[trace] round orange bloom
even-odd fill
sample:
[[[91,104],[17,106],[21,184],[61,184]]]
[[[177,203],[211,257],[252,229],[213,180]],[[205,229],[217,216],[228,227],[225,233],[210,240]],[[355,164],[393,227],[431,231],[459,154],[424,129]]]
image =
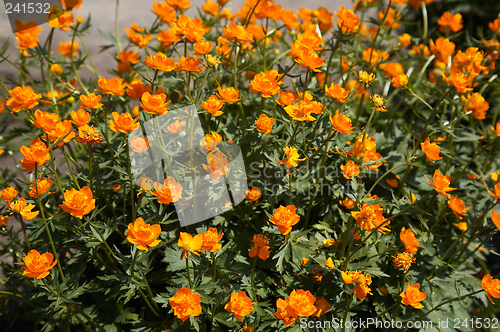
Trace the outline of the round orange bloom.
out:
[[[213,116],[219,116],[223,114],[222,110],[221,109],[223,105],[223,101],[218,99],[217,96],[213,95],[206,100],[208,101],[202,101],[202,108]]]
[[[74,110],[70,111],[70,114],[72,118],[72,122],[77,125],[78,128],[86,124],[90,121],[90,114],[83,109],[79,109],[77,112],[73,111]]]
[[[127,85],[124,83],[122,78],[113,78],[105,79],[104,77],[100,77],[98,81],[98,85],[103,90],[95,90],[103,94],[109,94],[117,96],[123,96]]]
[[[23,258],[24,264],[25,262],[24,268],[23,275],[31,278],[42,279],[49,275],[50,271],[57,263],[57,258],[55,261],[53,254],[49,252],[47,252],[41,255],[38,251],[33,249],[28,252],[28,255]]]
[[[216,147],[218,143],[222,141],[222,136],[217,133],[213,131],[209,134],[205,135],[204,140],[200,142],[200,145],[203,150],[208,152],[213,151]]]
[[[452,68],[451,72],[448,78],[447,73],[443,72],[442,75],[443,80],[447,83],[453,85],[458,93],[466,93],[472,90],[472,89],[471,85],[473,80],[473,76],[469,77],[460,70],[457,70]]]
[[[203,243],[203,236],[202,234],[198,234],[194,237],[188,233],[182,232],[180,232],[178,243],[178,246],[183,249],[183,251],[181,255],[181,259],[183,259],[184,255],[188,260],[189,258],[188,254],[193,253],[199,256],[197,252],[201,250]]]
[[[74,40],[76,41],[71,41],[65,42],[67,43],[62,42],[59,44],[58,51],[61,55],[70,58],[76,57],[75,56],[78,51],[78,41]]]
[[[444,33],[448,30],[454,33],[455,33],[459,31],[463,28],[462,22],[463,24],[462,15],[458,13],[454,15],[452,15],[449,11],[445,11],[442,15],[438,20],[437,22],[440,27],[439,26],[439,31]]]
[[[436,55],[436,59],[442,62],[446,62],[448,61],[448,57],[452,55],[454,53],[455,49],[455,45],[452,41],[451,43],[447,38],[441,37],[434,42],[432,39],[429,42],[429,48],[432,53]]]
[[[287,308],[289,307],[289,298],[288,296],[285,300],[281,299],[281,298],[277,300],[276,304],[278,309],[278,311],[273,314],[276,318],[281,319],[282,319],[285,326],[289,326],[294,323],[297,319],[297,317],[291,317],[288,312]]]
[[[284,91],[280,89],[278,92],[279,94],[279,98],[277,101],[278,104],[283,107],[291,105],[298,101],[298,97],[292,92],[294,91],[289,90],[285,92]]]
[[[204,40],[200,40],[193,45],[194,52],[195,50],[194,55],[201,56],[199,55],[204,55],[210,52],[210,51],[212,47],[212,42],[209,42]]]
[[[90,213],[95,207],[95,199],[93,199],[93,195],[91,190],[86,186],[79,190],[73,189],[65,191],[64,196],[65,201],[61,204],[59,206],[66,212],[77,218],[82,219],[84,215]]]
[[[401,230],[400,235],[400,239],[403,243],[405,246],[406,251],[415,254],[417,251],[417,247],[419,246],[419,242],[416,239],[414,232],[410,229],[405,229],[405,227],[404,226]]]
[[[195,317],[200,315],[202,310],[200,303],[201,303],[201,299],[199,293],[192,293],[190,289],[186,287],[182,287],[177,291],[176,295],[170,298],[169,301],[170,306],[174,309],[174,315],[180,319],[184,322],[186,320],[190,317]]]
[[[301,289],[297,290],[299,291],[293,290],[288,299],[288,303],[287,312],[290,317],[308,317],[314,314],[318,310],[314,305],[316,299],[309,291],[305,291]]]
[[[472,95],[468,93],[467,97],[462,96],[461,100],[466,103],[464,110],[467,112],[472,112],[471,115],[480,120],[486,119],[485,118],[486,113],[489,108],[489,104],[481,94],[475,91]]]
[[[372,294],[369,287],[372,282],[371,276],[369,274],[363,275],[363,273],[359,271],[351,271],[347,273],[343,272],[341,274],[343,281],[347,284],[355,284],[353,291],[354,295],[361,301],[365,299],[368,294]]]
[[[185,10],[191,6],[190,0],[166,0],[167,4],[173,7],[176,11],[181,12]]]
[[[448,201],[448,206],[451,208],[455,215],[458,219],[462,219],[462,217],[468,209],[468,208],[465,207],[463,200],[462,200],[457,196],[451,196]]]
[[[322,104],[318,102],[306,99],[307,100],[301,100],[295,105],[289,105],[284,108],[287,113],[291,116],[293,120],[300,121],[315,121],[316,119],[311,114],[323,114]]]
[[[38,101],[43,97],[39,94],[36,94],[31,87],[27,86],[28,87],[22,86],[18,86],[8,92],[11,97],[7,100],[6,105],[7,107],[11,108],[11,114],[19,111],[24,108],[30,109],[38,105]]]
[[[343,88],[341,86],[331,82],[330,86],[325,86],[325,93],[330,97],[336,99],[339,103],[344,103],[346,99],[350,93],[350,91]]]
[[[248,297],[244,291],[237,293],[233,291],[231,295],[230,301],[224,307],[226,311],[230,312],[240,321],[245,316],[249,314],[253,311],[253,307],[251,299]]]
[[[481,287],[487,292],[487,296],[490,301],[494,304],[492,297],[495,298],[500,298],[500,280],[498,279],[493,279],[493,277],[489,274],[488,274],[484,276],[482,280]]]
[[[224,233],[218,234],[217,228],[211,227],[206,232],[202,233],[202,237],[203,241],[201,251],[209,250],[210,252],[214,252],[222,248],[222,246],[219,242],[221,239]]]
[[[185,15],[181,15],[174,24],[175,33],[178,35],[182,35],[191,42],[196,42],[202,39],[206,32],[211,28],[203,26],[203,21],[199,18],[192,19]]]
[[[395,270],[401,267],[403,267],[404,271],[402,272],[407,273],[412,263],[416,262],[416,258],[414,258],[412,253],[406,252],[402,253],[397,253],[397,256],[392,256],[394,263]]]
[[[12,186],[11,186],[4,189],[0,192],[0,197],[7,203],[9,203],[17,197],[18,193],[18,191]]]
[[[63,14],[61,13],[63,12],[57,12],[61,9],[56,7],[52,7],[55,9],[49,9],[48,20],[49,24],[51,28],[58,28],[63,31],[69,31],[71,26],[75,25],[75,22],[73,22],[74,18],[73,14],[72,16],[73,11],[67,12]]]
[[[292,226],[296,225],[300,221],[300,216],[296,214],[296,209],[294,205],[289,205],[285,207],[280,205],[280,207],[276,209],[269,221],[277,226],[279,231],[284,235],[288,234],[292,230]]]
[[[229,169],[228,166],[229,162],[225,155],[220,151],[215,152],[211,151],[207,156],[207,164],[203,164],[203,168],[208,172],[211,179],[215,181],[219,179],[220,177],[229,173]]]
[[[250,249],[249,254],[251,258],[255,257],[256,255],[261,259],[264,261],[268,258],[269,258],[270,254],[269,249],[271,248],[267,245],[269,244],[269,240],[266,235],[259,234],[255,234],[253,237],[254,246]]]
[[[224,34],[228,40],[236,40],[238,44],[239,43],[250,43],[254,41],[253,35],[246,30],[244,26],[238,25],[234,22],[231,22],[229,25],[222,29],[222,30]]]
[[[355,205],[355,202],[351,199],[349,197],[345,197],[344,200],[340,200],[339,203],[341,205],[347,208],[348,209],[353,209]]]
[[[339,115],[339,111],[338,109],[333,117],[330,114],[329,118],[334,130],[335,130],[343,134],[353,134],[353,133],[352,129],[356,128],[352,126],[351,119],[347,116],[345,114]]]
[[[181,198],[182,194],[182,187],[179,182],[172,178],[168,178],[164,180],[164,184],[155,185],[155,191],[151,193],[158,198],[159,196],[158,203],[169,204],[173,202],[177,202]]]
[[[129,242],[137,245],[137,249],[142,250],[148,251],[148,247],[153,247],[159,244],[162,240],[155,240],[160,235],[161,231],[161,226],[156,224],[155,225],[145,224],[143,218],[138,217],[133,224],[129,222],[128,228],[128,232],[126,237]]]
[[[289,168],[293,167],[297,167],[298,165],[297,161],[302,161],[306,159],[306,158],[299,159],[299,155],[296,149],[297,148],[286,147],[285,146],[284,151],[287,157],[277,162],[277,164],[286,164],[286,167]]]
[[[262,93],[262,97],[266,98],[270,98],[274,95],[280,90],[279,85],[284,82],[280,80],[283,74],[279,74],[277,70],[268,70],[255,75],[249,86],[251,92],[256,93]]]
[[[220,99],[224,101],[232,104],[235,102],[240,100],[239,95],[239,91],[233,87],[226,88],[222,89],[219,85],[217,95]]]
[[[42,31],[42,27],[32,27],[32,28],[16,32],[15,33],[15,37],[16,41],[20,44],[16,48],[23,50],[37,47],[39,42],[38,36],[41,32]]]
[[[374,228],[377,228],[377,231],[383,234],[388,231],[390,231],[386,226],[390,224],[390,221],[383,217],[383,209],[381,205],[375,204],[364,204],[359,211],[352,211],[351,214],[357,222],[358,227],[363,227],[365,230],[370,231]]]
[[[396,77],[404,72],[402,64],[397,62],[393,62],[389,63],[383,63],[379,65],[380,69],[384,70],[383,75],[387,77],[393,78]]]
[[[338,27],[342,30],[342,33],[353,32],[357,32],[359,29],[361,20],[360,19],[351,9],[345,10],[345,6],[341,6],[338,14],[335,10],[335,15],[339,18],[337,22]]]
[[[258,131],[262,132],[265,134],[270,134],[272,131],[275,120],[273,117],[269,117],[265,114],[261,114],[258,120],[255,121],[255,125]]]
[[[332,306],[329,302],[328,303],[324,297],[320,297],[316,299],[315,306],[317,309],[317,311],[311,316],[314,317],[319,317],[325,315],[326,313]]]
[[[125,113],[119,114],[116,112],[112,112],[112,116],[113,118],[114,119],[109,122],[109,127],[112,131],[116,132],[120,132],[124,134],[128,134],[127,133],[136,129],[140,126],[138,122],[139,118],[132,119],[131,115],[129,113]]]
[[[392,77],[391,82],[394,88],[400,88],[407,85],[408,81],[408,77],[403,73],[393,78]]]
[[[292,42],[292,49],[290,53],[296,63],[303,67],[309,68],[315,72],[322,72],[318,68],[322,66],[326,57],[321,58],[313,49],[307,46],[302,44],[298,44],[298,46]]]
[[[400,294],[402,301],[400,302],[406,306],[410,305],[416,309],[422,309],[424,306],[419,302],[421,302],[426,298],[426,294],[424,292],[420,292],[419,290],[420,288],[420,284],[418,283],[415,284],[410,286],[410,282],[408,282],[407,286],[405,291]]]
[[[94,127],[87,124],[84,125],[78,128],[79,132],[79,136],[77,138],[76,136],[76,141],[80,143],[87,143],[91,145],[101,143],[103,139],[103,135],[99,133],[98,129]]]
[[[253,202],[253,201],[257,201],[261,196],[261,191],[257,188],[253,188],[251,189],[247,189],[247,193],[246,198],[247,200]]]
[[[167,126],[167,131],[171,134],[176,134],[181,132],[184,130],[184,126],[183,122],[179,120],[175,120],[171,125]]]
[[[0,215],[0,227],[3,226],[4,226],[8,223],[9,219],[9,217],[5,215],[6,216]]]
[[[77,105],[83,108],[90,108],[97,109],[103,106],[102,102],[101,104],[100,102],[102,97],[101,95],[97,95],[93,93],[90,93],[86,96],[82,94],[79,98],[81,103],[81,104]]]
[[[144,32],[145,30],[144,28],[140,28],[137,23],[133,23],[130,27],[130,28],[125,27],[125,30],[127,33],[129,41],[130,41],[136,45],[141,48],[145,48],[147,45],[152,39],[152,38],[151,34],[147,34],[144,36],[136,32]]]
[[[143,81],[136,79],[138,80],[133,80],[128,86],[126,90],[127,95],[130,97],[129,100],[135,100],[142,97],[142,95],[146,92],[151,92],[152,88],[152,86],[146,86]]]
[[[168,57],[163,53],[161,52],[157,52],[153,58],[150,52],[145,62],[145,63],[148,67],[153,68],[159,70],[163,72],[170,72],[176,70],[176,66],[173,59],[174,58]]]
[[[149,141],[147,137],[144,138],[140,137],[134,137],[129,141],[129,145],[131,149],[137,153],[146,151],[149,147]]]
[[[442,196],[446,198],[450,197],[450,195],[446,192],[454,190],[457,188],[453,188],[449,187],[450,181],[450,179],[446,176],[441,174],[439,170],[435,170],[435,172],[433,176],[433,180],[432,182],[425,176],[426,180],[433,186],[435,190],[439,192]]]
[[[439,156],[440,150],[439,146],[434,142],[430,144],[430,140],[428,136],[425,141],[421,143],[421,147],[426,156],[428,160],[434,163],[435,160],[439,160],[443,159],[443,158]]]
[[[340,167],[343,172],[344,177],[348,179],[351,179],[351,177],[355,177],[355,176],[359,175],[360,171],[358,165],[357,165],[351,160],[350,160],[345,164],[347,165],[341,165]]]
[[[29,220],[30,220],[36,217],[39,213],[39,211],[30,211],[36,206],[32,204],[27,204],[25,198],[20,198],[14,202],[9,203],[9,208],[11,212],[11,214],[14,213],[19,213],[24,219]]]
[[[166,23],[170,26],[172,26],[173,22],[175,22],[176,18],[176,13],[174,9],[168,3],[160,2],[160,3],[155,1],[153,5],[153,10],[156,15],[160,18],[160,20]]]
[[[50,178],[38,178],[36,182],[36,184],[38,188],[38,195],[42,195],[49,190],[52,184],[52,179]],[[33,198],[38,198],[36,189],[37,190],[34,184],[31,184],[29,188],[29,193],[28,191],[29,196]]]
[[[183,56],[179,58],[179,63],[175,63],[178,70],[182,71],[186,71],[199,73],[203,71],[204,67],[199,65],[201,64],[202,59],[196,59],[192,57],[185,57]]]
[[[157,40],[161,42],[163,44],[159,47],[162,49],[167,49],[173,44],[176,42],[181,41],[181,37],[176,34],[176,29],[174,28],[170,28],[165,31],[161,31],[158,33]]]
[[[20,150],[24,157],[24,159],[20,160],[21,164],[24,169],[21,171],[27,172],[31,171],[40,166],[44,164],[49,158],[49,148],[42,141],[38,141],[28,147],[24,146],[21,147]]]
[[[168,112],[166,108],[170,103],[172,101],[166,101],[167,96],[163,93],[157,94],[153,94],[153,95],[148,92],[144,92],[141,98],[140,106],[144,109],[145,112],[152,114],[157,114],[161,115]]]
[[[409,34],[405,33],[398,38],[398,43],[401,44],[402,47],[406,47],[410,45],[411,43],[411,36]]]

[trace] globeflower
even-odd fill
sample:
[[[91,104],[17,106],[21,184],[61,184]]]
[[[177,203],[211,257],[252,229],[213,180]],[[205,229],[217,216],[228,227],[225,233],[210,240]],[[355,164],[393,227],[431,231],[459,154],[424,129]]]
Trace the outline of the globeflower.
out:
[[[26,199],[24,198],[20,198],[14,202],[12,202],[8,205],[11,212],[11,214],[16,213],[20,214],[24,219],[29,220],[30,220],[36,217],[39,213],[39,211],[30,211],[36,206],[32,204],[27,204]]]
[[[325,93],[330,97],[336,99],[339,103],[344,103],[346,99],[349,95],[350,91],[345,89],[339,85],[335,84],[336,83],[331,83],[330,86],[325,86]]]
[[[425,141],[421,143],[421,147],[426,156],[428,160],[434,163],[434,161],[443,159],[440,155],[439,157],[440,149],[436,142],[430,143],[429,137],[427,137]]]
[[[231,104],[232,104],[237,101],[241,100],[241,98],[239,98],[239,91],[233,87],[223,88],[219,86],[217,96],[222,100]]]
[[[329,118],[334,130],[338,131],[342,134],[353,134],[353,133],[352,129],[356,128],[352,125],[351,119],[347,116],[345,114],[339,115],[339,111],[338,109],[333,117],[330,114]]]
[[[148,247],[153,247],[159,244],[162,240],[155,240],[160,235],[161,231],[161,226],[156,224],[155,225],[145,224],[144,219],[140,217],[135,220],[135,223],[129,223],[128,228],[128,232],[126,237],[129,242],[137,245],[137,249],[142,250],[148,251]]]
[[[462,200],[457,196],[451,196],[448,201],[448,206],[451,208],[455,215],[458,219],[462,219],[462,217],[468,209],[468,208],[465,207],[463,200]]]
[[[270,134],[272,131],[275,120],[273,117],[269,117],[265,114],[261,114],[258,120],[255,121],[255,125],[258,131],[263,133],[266,134]]]
[[[7,107],[11,108],[11,114],[18,112],[24,108],[30,109],[38,105],[38,101],[43,97],[39,94],[36,94],[31,87],[27,86],[28,87],[22,86],[18,86],[8,92],[11,97],[7,100],[6,105]]]
[[[336,16],[338,16],[337,26],[341,29],[342,33],[353,32],[353,33],[357,32],[360,26],[361,21],[359,17],[350,9],[346,10],[344,6],[341,6],[338,13],[336,11],[334,12]]]
[[[250,43],[254,41],[253,35],[246,30],[243,26],[239,25],[238,26],[235,22],[231,22],[229,25],[222,29],[222,31],[228,40],[236,40],[238,44],[239,43]]]
[[[81,104],[77,105],[84,108],[90,108],[97,109],[103,106],[102,102],[101,104],[100,102],[102,97],[101,95],[97,95],[93,93],[89,93],[86,97],[84,94],[80,95],[79,99],[81,103]]]
[[[431,181],[425,176],[426,180],[433,186],[435,190],[439,192],[439,194],[446,198],[448,198],[451,196],[446,192],[451,191],[457,189],[449,187],[450,183],[450,179],[446,176],[442,175],[441,174],[439,170],[435,170],[435,172],[433,176],[433,180]]]
[[[99,133],[98,129],[94,127],[87,124],[84,125],[78,128],[79,132],[79,136],[77,138],[76,136],[76,141],[80,143],[86,143],[91,145],[101,143],[103,139],[103,137],[101,133]]]
[[[354,284],[353,293],[360,301],[364,300],[368,294],[372,294],[369,287],[372,282],[371,276],[368,274],[364,275],[361,271],[351,271],[347,273],[342,271],[341,275],[343,280],[346,284]]]
[[[169,298],[169,303],[174,311],[174,315],[180,319],[184,322],[186,320],[190,317],[195,317],[200,315],[202,310],[200,303],[201,303],[201,299],[199,293],[192,293],[190,289],[186,287],[181,287],[177,292],[175,296]]]
[[[267,245],[269,244],[269,240],[266,235],[259,234],[255,234],[253,237],[254,246],[250,249],[249,254],[251,258],[255,257],[256,255],[261,259],[264,261],[268,258],[269,258],[270,254],[269,249],[271,248]]]
[[[20,150],[25,159],[20,160],[21,164],[24,169],[21,171],[26,172],[31,171],[40,166],[44,164],[49,158],[49,148],[42,141],[38,141],[28,147],[22,146]]]
[[[488,299],[494,304],[492,298],[500,298],[500,280],[498,279],[493,279],[493,277],[489,274],[488,274],[484,276],[482,280],[481,287],[486,291]]]
[[[148,92],[144,92],[141,97],[140,105],[144,110],[146,112],[152,114],[156,114],[160,115],[164,114],[168,112],[166,108],[170,103],[172,101],[166,101],[167,96],[163,93],[157,94],[151,94]]]
[[[168,57],[164,54],[165,53],[160,52],[156,53],[154,57],[153,58],[150,52],[145,62],[146,66],[159,70],[163,72],[170,72],[176,70],[176,66],[173,59],[174,58]]]
[[[172,178],[166,178],[163,184],[155,185],[155,191],[151,193],[158,198],[158,203],[168,204],[177,202],[182,196],[182,188],[181,184]]]
[[[249,86],[250,90],[254,93],[261,93],[263,98],[270,98],[274,95],[280,90],[279,85],[283,83],[282,78],[283,74],[279,74],[277,70],[268,70],[262,72],[259,74],[255,75]]]
[[[300,216],[296,214],[296,209],[294,205],[289,205],[285,207],[280,205],[280,207],[276,209],[269,221],[277,226],[282,235],[285,235],[289,233],[294,225],[296,225],[300,219]]]
[[[104,77],[100,77],[98,81],[98,84],[101,89],[102,90],[95,90],[103,94],[108,94],[118,96],[123,96],[127,85],[124,83],[122,78],[113,78],[105,79]]]
[[[498,229],[500,230],[500,212],[496,214],[494,208],[491,212],[491,217],[493,222],[497,228]]]
[[[189,254],[193,253],[194,254],[199,256],[198,251],[200,251],[203,245],[203,234],[198,234],[193,237],[190,233],[181,232],[179,238],[178,242],[178,246],[183,249],[181,256],[181,260],[185,257],[189,260]]]
[[[223,105],[223,101],[218,99],[216,95],[211,95],[206,101],[202,101],[202,108],[213,116],[219,116],[223,114],[222,110],[221,109]]]
[[[236,292],[233,291],[231,295],[230,300],[225,306],[225,310],[231,313],[240,321],[245,316],[249,314],[253,311],[253,307],[251,299],[247,295],[244,291]]]
[[[52,179],[50,178],[38,178],[36,182],[36,186],[35,188],[35,184],[31,184],[29,187],[29,193],[28,191],[29,196],[33,198],[37,198],[37,189],[36,187],[38,187],[38,195],[42,195],[49,190],[52,184]]]
[[[4,189],[0,192],[0,196],[7,204],[11,202],[14,198],[16,198],[18,194],[18,191],[12,186],[11,186]]]
[[[92,191],[86,186],[78,190],[73,188],[70,190],[66,190],[64,194],[64,203],[59,205],[64,211],[70,214],[74,217],[81,219],[83,218],[83,216],[89,213],[95,209],[95,200],[93,197]]]
[[[203,241],[201,251],[209,250],[212,253],[222,248],[222,246],[219,242],[221,239],[224,233],[222,233],[218,234],[218,232],[216,228],[212,227],[202,234]]]
[[[77,112],[73,111],[74,110],[70,111],[70,114],[72,118],[72,123],[74,123],[78,128],[83,126],[87,124],[90,120],[90,114],[83,109],[79,109]]]
[[[289,168],[293,167],[297,167],[298,165],[297,161],[302,161],[306,159],[306,158],[299,159],[299,155],[296,149],[297,148],[286,147],[285,146],[284,151],[287,157],[277,162],[277,164],[286,164],[286,167]]]
[[[57,258],[55,261],[53,254],[49,252],[47,252],[41,255],[38,251],[33,249],[28,252],[28,255],[23,258],[24,264],[24,268],[23,275],[31,278],[42,279],[49,275],[50,271],[57,263]]]
[[[351,160],[350,160],[345,164],[347,165],[341,165],[340,167],[343,172],[344,177],[348,179],[352,179],[351,178],[356,176],[359,175],[360,171],[358,166]]]
[[[412,263],[416,261],[416,258],[413,257],[413,253],[408,252],[405,252],[401,253],[397,253],[397,256],[392,256],[394,263],[394,267],[397,269],[401,267],[403,267],[404,271],[402,272],[407,273]]]
[[[406,229],[404,226],[401,230],[400,234],[400,238],[401,242],[405,245],[406,251],[413,254],[417,252],[417,249],[419,245],[419,243],[416,239],[414,232],[410,229]]]
[[[132,119],[131,114],[127,113],[118,114],[117,112],[112,112],[113,119],[109,123],[109,128],[114,132],[120,132],[125,134],[138,128],[139,124],[138,122],[139,118]]]
[[[462,15],[458,13],[454,15],[452,15],[449,11],[445,11],[442,15],[438,20],[437,22],[440,27],[439,26],[439,31],[443,33],[444,33],[448,30],[454,33],[455,33],[459,31],[463,28],[462,22],[463,24]]]
[[[309,291],[305,291],[301,289],[297,290],[293,290],[288,299],[287,313],[292,317],[308,317],[314,314],[317,310],[314,304],[316,299]]]
[[[351,211],[351,214],[357,223],[358,227],[363,227],[366,231],[370,231],[374,228],[377,228],[377,231],[383,234],[390,230],[386,227],[391,222],[382,216],[383,210],[382,206],[377,204],[364,204],[359,211]]]
[[[424,306],[419,302],[421,302],[426,298],[426,294],[424,292],[420,292],[419,290],[420,288],[420,284],[418,283],[415,284],[410,286],[410,282],[408,282],[407,286],[405,291],[400,294],[402,298],[401,303],[405,305],[406,306],[410,305],[416,309],[422,309]]]
[[[261,191],[257,188],[250,188],[252,189],[247,189],[247,193],[246,198],[247,200],[253,202],[253,201],[257,201],[261,196]]]

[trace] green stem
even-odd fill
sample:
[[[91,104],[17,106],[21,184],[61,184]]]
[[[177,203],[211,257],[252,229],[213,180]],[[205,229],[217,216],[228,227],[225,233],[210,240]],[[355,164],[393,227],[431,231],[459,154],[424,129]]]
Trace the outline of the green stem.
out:
[[[463,296],[459,296],[455,298],[448,300],[440,304],[429,311],[423,315],[418,318],[417,320],[421,321],[422,319],[428,315],[442,306],[455,301],[458,300],[460,300],[464,298],[472,296],[484,291],[485,290],[481,289],[480,290],[467,294]]]
[[[251,277],[251,284],[254,300],[256,302],[257,302],[257,298],[255,286],[254,280],[255,274],[255,269],[257,261],[258,256],[256,255],[254,259],[253,266],[252,264]]]
[[[122,134],[125,146],[126,151],[127,163],[127,170],[129,179],[130,187],[130,193],[131,205],[134,206],[134,185],[133,178],[131,170],[130,151],[128,142],[127,137],[123,134]],[[134,207],[132,210],[132,222],[135,221],[136,217],[136,210]]]
[[[189,261],[187,257],[185,257],[186,262],[186,266],[188,281],[190,289],[193,289],[193,286],[191,278],[190,273]]]

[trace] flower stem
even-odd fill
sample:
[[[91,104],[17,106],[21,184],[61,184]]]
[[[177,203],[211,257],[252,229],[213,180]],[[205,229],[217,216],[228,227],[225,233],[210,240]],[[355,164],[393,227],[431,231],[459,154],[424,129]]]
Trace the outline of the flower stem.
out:
[[[193,289],[193,286],[190,274],[190,270],[188,258],[186,256],[185,258],[186,262],[186,266],[188,281],[190,289]]]

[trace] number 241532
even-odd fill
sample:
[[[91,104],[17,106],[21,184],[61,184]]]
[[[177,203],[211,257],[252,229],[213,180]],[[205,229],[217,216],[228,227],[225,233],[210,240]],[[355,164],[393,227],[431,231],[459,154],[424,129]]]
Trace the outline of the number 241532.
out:
[[[43,14],[41,13],[46,14],[50,13],[49,11],[50,7],[50,3],[24,3],[20,4],[20,3],[15,4],[9,3],[5,3],[6,11],[7,14],[16,14],[14,13],[21,14]]]

